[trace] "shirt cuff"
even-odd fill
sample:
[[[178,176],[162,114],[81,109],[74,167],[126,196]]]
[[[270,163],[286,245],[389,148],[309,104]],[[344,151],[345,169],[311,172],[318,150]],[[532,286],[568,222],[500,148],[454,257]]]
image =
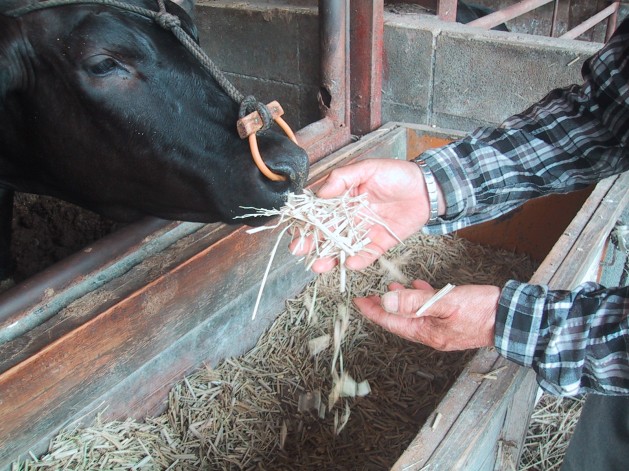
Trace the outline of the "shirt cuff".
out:
[[[540,339],[540,327],[542,323],[545,304],[548,288],[544,286],[539,286],[511,280],[503,287],[499,301],[495,327],[495,346],[499,354],[520,365],[530,367],[540,350],[544,350],[545,345],[539,345]]]
[[[421,155],[421,159],[425,161],[441,188],[446,200],[446,212],[440,219],[445,220],[454,219],[460,216],[475,199],[474,188],[460,165],[458,155],[455,150],[456,142],[441,148],[432,149],[425,152]]]

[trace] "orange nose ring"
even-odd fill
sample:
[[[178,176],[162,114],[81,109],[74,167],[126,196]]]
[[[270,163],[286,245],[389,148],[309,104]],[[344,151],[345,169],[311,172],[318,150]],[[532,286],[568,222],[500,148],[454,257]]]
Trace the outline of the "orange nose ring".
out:
[[[248,137],[249,144],[253,159],[256,165],[263,174],[269,179],[273,181],[286,181],[286,176],[272,172],[264,162],[259,151],[256,135],[257,131],[262,128],[262,120],[258,112],[256,111],[238,120],[237,125],[238,132],[241,138]],[[266,105],[269,111],[273,120],[280,126],[290,140],[298,144],[295,135],[289,126],[281,117],[284,113],[282,108],[276,100]]]

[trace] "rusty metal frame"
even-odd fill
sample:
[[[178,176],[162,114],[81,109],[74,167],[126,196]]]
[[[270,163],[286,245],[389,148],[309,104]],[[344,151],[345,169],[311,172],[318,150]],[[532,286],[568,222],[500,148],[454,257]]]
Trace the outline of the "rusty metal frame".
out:
[[[349,1],[319,0],[320,58],[321,83],[318,98],[321,119],[299,130],[296,135],[300,145],[306,149],[311,163],[315,163],[326,155],[351,141],[349,121],[350,117],[349,96],[349,38],[348,34],[349,20]]]
[[[551,25],[550,36],[554,37],[558,11],[558,6],[559,0],[522,0],[512,5],[473,21],[466,25],[485,29],[489,29],[549,3],[554,2]],[[585,21],[558,37],[564,39],[574,39],[603,21],[608,18],[606,36],[606,42],[616,29],[617,17],[620,5],[620,1],[615,1],[605,8]],[[452,0],[439,0],[439,8],[446,8],[441,6],[447,4]]]
[[[606,19],[608,19],[606,30],[606,35],[605,40],[607,41],[611,36],[616,27],[618,11],[620,6],[620,1],[615,1],[599,12],[583,22],[576,26],[559,37],[565,39],[575,39],[582,34],[592,28]]]
[[[384,23],[384,0],[351,0],[350,29],[350,88],[351,92],[350,113],[351,133],[358,135],[364,135],[379,127],[382,123],[381,110],[382,69]]]
[[[458,0],[439,0],[437,6],[436,12],[438,17],[442,20],[446,21],[455,22],[456,20],[457,6]]]
[[[512,19],[517,17],[551,2],[555,0],[523,0],[510,6],[495,12],[473,21],[467,24],[469,26],[477,27],[485,29],[490,29]]]
[[[356,133],[367,133],[380,125],[382,61],[383,0],[352,0],[351,14],[357,18],[350,30],[350,0],[319,0],[321,72],[321,87],[319,92],[320,120],[305,127],[295,134],[307,153],[312,164],[351,141],[350,75],[356,77],[355,86],[361,96],[355,102]],[[105,237],[92,245],[89,253],[79,252],[42,271],[0,295],[0,344],[16,337],[53,316],[67,304],[89,292],[116,275],[117,271],[126,269],[138,260],[166,247],[203,226],[199,224],[183,223],[147,218]],[[355,53],[354,66],[350,67],[350,33],[356,38],[353,42]]]

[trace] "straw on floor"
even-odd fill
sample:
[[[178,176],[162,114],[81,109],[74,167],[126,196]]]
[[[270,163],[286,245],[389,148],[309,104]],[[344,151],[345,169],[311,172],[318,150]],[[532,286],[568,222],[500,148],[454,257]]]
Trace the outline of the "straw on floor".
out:
[[[430,237],[419,234],[394,248],[380,261],[361,273],[348,272],[346,293],[339,293],[339,270],[318,277],[297,299],[287,301],[286,308],[252,350],[237,358],[229,358],[214,366],[207,365],[177,384],[170,393],[168,411],[160,417],[146,419],[143,424],[130,420],[94,424],[88,427],[65,430],[53,440],[48,453],[31,461],[14,463],[14,469],[174,469],[180,470],[301,469],[388,469],[401,454],[461,371],[472,352],[443,353],[400,339],[371,324],[354,312],[350,300],[355,296],[382,292],[389,281],[424,278],[438,288],[448,283],[501,283],[508,278],[528,279],[535,266],[525,257],[476,245],[456,237]],[[334,392],[335,369],[338,377],[349,376],[352,394],[346,395],[343,389]],[[339,347],[334,345],[334,328],[346,331]],[[314,341],[328,335],[331,341]]]

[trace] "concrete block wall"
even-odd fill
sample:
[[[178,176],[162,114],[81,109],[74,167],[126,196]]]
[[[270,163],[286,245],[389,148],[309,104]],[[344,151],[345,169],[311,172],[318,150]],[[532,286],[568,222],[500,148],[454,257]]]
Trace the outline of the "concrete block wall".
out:
[[[600,48],[602,44],[496,31],[484,31],[457,24],[442,22],[430,15],[385,12],[383,100],[383,121],[403,121],[465,131],[484,125],[500,123],[507,117],[524,109],[541,98],[553,88],[581,82],[580,70],[584,60]],[[317,9],[308,5],[293,5],[265,0],[242,2],[200,0],[195,10],[202,45],[216,63],[244,94],[254,94],[263,101],[279,100],[286,110],[286,120],[297,130],[318,119],[317,93],[319,86],[319,44]]]
[[[453,23],[445,23],[433,18],[420,15],[402,15],[386,14],[385,19],[385,46],[383,96],[383,115],[385,120],[398,120],[466,131],[479,126],[499,123],[509,116],[523,110],[553,89],[582,81],[580,71],[584,60],[600,48],[602,44],[496,31],[484,31]]]
[[[265,1],[245,2],[197,0],[195,10],[195,21],[199,30],[201,45],[212,60],[244,95],[252,94],[265,103],[278,100],[286,112],[284,118],[293,129],[298,129],[319,119],[317,96],[319,85],[319,57],[318,20],[316,8],[293,5],[277,5]]]

